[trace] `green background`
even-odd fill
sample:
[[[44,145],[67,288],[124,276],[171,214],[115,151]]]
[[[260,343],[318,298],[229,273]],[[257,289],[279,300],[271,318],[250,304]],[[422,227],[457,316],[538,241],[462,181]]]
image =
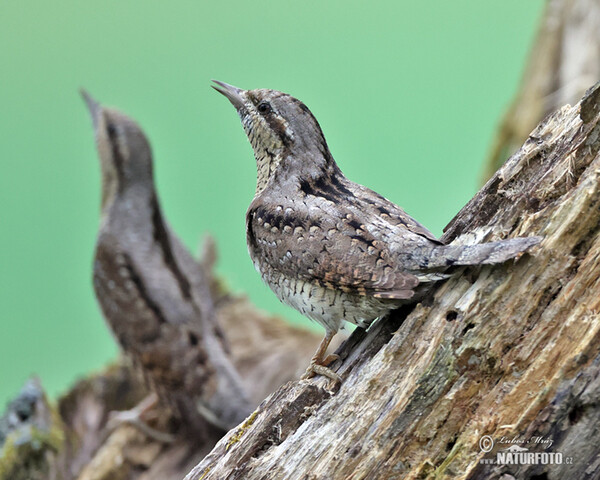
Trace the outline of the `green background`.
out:
[[[215,235],[220,251],[219,270],[235,290],[247,292],[258,306],[301,322],[300,316],[277,302],[254,271],[245,248],[244,215],[255,188],[255,167],[251,150],[232,106],[208,86],[211,77],[245,88],[271,87],[290,93],[304,101],[320,121],[333,154],[348,177],[370,187],[398,203],[437,234],[474,192],[494,128],[514,92],[543,7],[543,0],[374,1],[331,1],[277,2],[230,0],[226,2],[125,0],[97,2],[24,0],[20,2],[0,1],[0,324],[0,408],[31,373],[37,373],[52,395],[65,390],[77,376],[101,367],[118,352],[95,303],[91,283],[91,264],[99,210],[99,171],[90,120],[77,91],[82,85],[102,102],[116,106],[140,121],[154,148],[159,195],[170,223],[194,252],[205,231]]]

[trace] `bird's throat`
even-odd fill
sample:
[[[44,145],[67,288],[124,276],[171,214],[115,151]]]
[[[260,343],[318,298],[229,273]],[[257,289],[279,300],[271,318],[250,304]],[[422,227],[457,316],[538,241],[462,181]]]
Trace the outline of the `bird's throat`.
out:
[[[268,152],[261,152],[261,154],[255,153],[257,169],[257,180],[255,196],[256,196],[263,192],[267,185],[270,179],[274,174],[282,160],[282,155],[280,154],[274,155],[267,151]]]

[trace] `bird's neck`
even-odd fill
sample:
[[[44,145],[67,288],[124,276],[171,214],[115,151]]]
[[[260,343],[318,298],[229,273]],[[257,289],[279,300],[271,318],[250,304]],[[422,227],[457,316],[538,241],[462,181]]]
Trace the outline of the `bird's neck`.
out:
[[[292,176],[299,178],[317,178],[327,174],[327,176],[334,175],[344,177],[325,144],[321,149],[312,149],[309,151],[295,151],[292,149],[286,149],[274,154],[266,150],[259,153],[255,151],[255,156],[257,164],[257,179],[255,197],[261,194],[269,184],[277,179],[282,180],[286,179]]]
[[[257,178],[255,196],[257,196],[262,193],[280,165],[283,159],[283,153],[273,154],[267,151],[255,154],[257,169]]]
[[[140,185],[130,185],[126,188],[121,188],[114,186],[103,189],[101,215],[103,221],[112,218],[131,226],[133,231],[138,227],[143,229],[144,225],[148,225],[151,223],[153,216],[160,215],[160,211],[155,212],[158,204],[157,199],[157,195],[154,188],[150,188],[146,185],[138,184]]]
[[[119,188],[118,185],[119,183],[115,173],[111,170],[104,170],[103,168],[102,175],[101,202],[101,210],[102,214],[108,211],[116,200],[118,193]]]

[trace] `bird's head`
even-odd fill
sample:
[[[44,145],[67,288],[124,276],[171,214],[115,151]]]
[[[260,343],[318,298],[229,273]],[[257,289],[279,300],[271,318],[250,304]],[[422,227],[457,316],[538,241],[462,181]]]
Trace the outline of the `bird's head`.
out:
[[[115,109],[104,107],[92,98],[86,91],[82,90],[81,94],[88,107],[92,120],[95,132],[96,144],[100,159],[102,174],[102,208],[112,202],[116,196],[132,188],[153,188],[152,159],[151,149],[148,141],[141,129],[134,120]]]
[[[215,80],[213,88],[228,98],[238,112],[245,131],[252,146],[257,163],[257,195],[265,188],[269,180],[285,162],[287,158],[301,159],[305,162],[312,163],[306,168],[313,168],[330,160],[330,154],[324,136],[317,120],[303,103],[290,95],[274,90],[265,89],[245,90]]]

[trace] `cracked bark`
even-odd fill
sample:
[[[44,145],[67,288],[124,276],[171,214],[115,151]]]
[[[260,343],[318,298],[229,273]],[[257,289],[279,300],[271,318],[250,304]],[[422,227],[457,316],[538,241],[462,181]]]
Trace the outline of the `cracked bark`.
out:
[[[462,234],[481,242],[511,236],[544,235],[544,242],[533,252],[509,264],[466,269],[437,288],[423,303],[402,309],[372,327],[368,333],[358,329],[340,350],[343,385],[334,395],[327,391],[325,379],[289,383],[265,400],[247,422],[229,432],[188,475],[185,480],[270,479],[477,478],[600,478],[600,447],[596,439],[600,421],[600,201],[600,85],[595,86],[577,106],[566,106],[545,119],[522,146],[448,225],[443,238],[450,241]],[[511,446],[506,439],[512,439],[529,452],[561,453],[563,464],[493,465],[482,463]],[[486,434],[495,441],[489,454],[480,449],[480,438]],[[535,443],[537,437],[553,444]]]

